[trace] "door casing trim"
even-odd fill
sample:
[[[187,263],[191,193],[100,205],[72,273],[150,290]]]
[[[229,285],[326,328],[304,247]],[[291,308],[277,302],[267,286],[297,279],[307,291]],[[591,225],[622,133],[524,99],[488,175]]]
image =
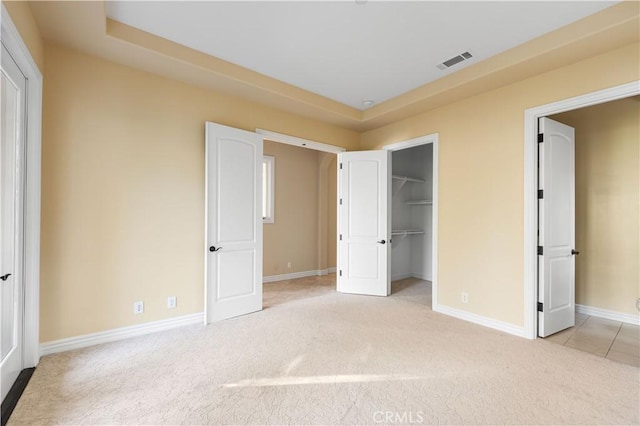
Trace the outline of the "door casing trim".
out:
[[[542,117],[582,108],[633,96],[640,94],[640,79],[632,82],[527,109],[524,113],[524,281],[524,331],[526,339],[537,339],[537,308],[538,286],[537,255],[538,207],[537,191],[538,187],[537,148],[538,119]]]

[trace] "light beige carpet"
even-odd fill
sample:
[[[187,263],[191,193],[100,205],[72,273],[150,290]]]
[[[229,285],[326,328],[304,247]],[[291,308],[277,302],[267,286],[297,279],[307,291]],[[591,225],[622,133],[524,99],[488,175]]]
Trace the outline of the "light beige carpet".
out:
[[[396,284],[392,297],[384,298],[335,294],[332,279],[313,278],[265,285],[265,311],[211,325],[188,327],[43,358],[8,424],[392,424],[638,424],[640,407],[639,369],[542,340],[530,341],[431,312],[429,284],[411,279]]]

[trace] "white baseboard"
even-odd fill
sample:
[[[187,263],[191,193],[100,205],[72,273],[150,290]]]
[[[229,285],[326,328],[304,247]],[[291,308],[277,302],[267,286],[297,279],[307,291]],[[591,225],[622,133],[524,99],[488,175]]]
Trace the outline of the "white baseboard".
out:
[[[414,272],[411,276],[415,278],[417,278],[426,281],[432,281],[432,277],[427,276],[427,275],[415,273]]]
[[[576,304],[575,307],[577,313],[612,320],[636,325],[640,325],[640,314],[631,314],[618,312],[605,309]]]
[[[336,273],[337,271],[337,267],[331,267],[327,269],[328,273]]]
[[[78,349],[100,344],[117,341],[132,337],[140,336],[184,326],[204,323],[204,313],[201,312],[193,314],[131,326],[119,328],[52,341],[40,344],[40,350],[41,356]]]
[[[453,308],[441,305],[437,305],[433,307],[434,311],[473,323],[501,331],[510,334],[521,337],[526,337],[524,327],[519,327],[512,324],[468,312]]]
[[[263,276],[263,283],[269,283],[274,282],[294,279],[313,276],[321,276],[336,272],[336,267],[322,270],[316,270],[304,271],[286,274],[267,276]]]
[[[421,274],[413,273],[404,273],[400,274],[392,275],[391,278],[392,281],[395,281],[408,278],[416,278],[427,281],[431,281],[431,278]]]
[[[411,273],[403,273],[401,274],[396,274],[391,276],[391,281],[395,281],[404,279],[413,277]]]

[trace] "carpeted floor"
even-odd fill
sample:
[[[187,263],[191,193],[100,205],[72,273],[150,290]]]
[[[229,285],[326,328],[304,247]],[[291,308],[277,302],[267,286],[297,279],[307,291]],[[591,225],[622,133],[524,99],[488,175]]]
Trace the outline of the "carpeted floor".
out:
[[[429,283],[411,279],[395,283],[392,297],[384,298],[336,294],[333,277],[303,279],[265,285],[265,309],[261,312],[207,326],[193,326],[43,358],[8,424],[12,425],[53,424],[377,424],[637,424],[640,420],[639,369],[539,339],[532,342],[432,312]]]

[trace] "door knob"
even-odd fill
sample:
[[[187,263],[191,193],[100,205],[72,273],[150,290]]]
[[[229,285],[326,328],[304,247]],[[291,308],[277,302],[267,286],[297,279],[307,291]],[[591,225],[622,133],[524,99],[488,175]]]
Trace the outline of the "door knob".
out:
[[[214,246],[210,246],[209,251],[212,252],[216,252],[218,251],[223,248],[221,247],[217,247],[217,248]]]
[[[2,276],[0,276],[0,280],[5,281],[12,275],[9,273],[7,274],[6,274]]]
[[[579,255],[580,252],[573,249],[571,251],[571,255]]]
[[[381,241],[377,241],[377,243],[382,244],[386,244],[386,241],[384,240],[379,240]]]

